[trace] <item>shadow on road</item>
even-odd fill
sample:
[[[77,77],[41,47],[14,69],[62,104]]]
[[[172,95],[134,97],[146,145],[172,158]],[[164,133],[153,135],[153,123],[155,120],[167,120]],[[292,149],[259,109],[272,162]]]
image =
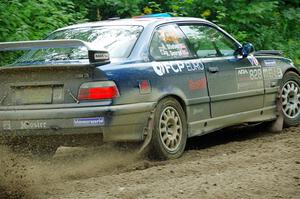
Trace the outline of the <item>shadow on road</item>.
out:
[[[207,148],[218,145],[224,144],[235,141],[241,141],[258,138],[259,137],[271,136],[275,134],[267,130],[269,129],[268,124],[257,124],[257,125],[238,127],[232,127],[224,129],[204,135],[191,138],[188,139],[186,147],[186,150],[198,150]]]

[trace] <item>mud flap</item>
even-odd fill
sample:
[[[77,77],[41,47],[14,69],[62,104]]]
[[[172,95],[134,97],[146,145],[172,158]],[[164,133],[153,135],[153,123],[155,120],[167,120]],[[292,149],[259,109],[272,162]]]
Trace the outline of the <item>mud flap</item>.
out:
[[[150,116],[148,120],[148,125],[146,129],[145,127],[144,134],[146,136],[142,146],[141,147],[138,152],[138,154],[142,155],[147,154],[148,150],[149,147],[148,147],[152,139],[154,123],[154,117],[155,109],[152,111],[151,112]]]
[[[283,128],[283,124],[284,120],[282,113],[283,114],[281,110],[282,110],[282,99],[280,93],[280,91],[279,91],[276,102],[277,111],[277,115],[278,115],[277,119],[273,122],[272,123],[269,129],[269,131],[274,132],[281,132]]]

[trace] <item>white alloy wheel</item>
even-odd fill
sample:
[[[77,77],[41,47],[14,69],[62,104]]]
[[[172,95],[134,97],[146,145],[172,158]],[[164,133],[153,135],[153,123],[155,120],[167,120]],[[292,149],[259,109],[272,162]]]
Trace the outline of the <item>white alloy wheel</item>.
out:
[[[162,142],[165,148],[170,152],[174,152],[179,149],[178,148],[181,142],[182,138],[182,122],[178,112],[173,108],[173,107],[169,106],[162,111],[159,122],[159,134]]]

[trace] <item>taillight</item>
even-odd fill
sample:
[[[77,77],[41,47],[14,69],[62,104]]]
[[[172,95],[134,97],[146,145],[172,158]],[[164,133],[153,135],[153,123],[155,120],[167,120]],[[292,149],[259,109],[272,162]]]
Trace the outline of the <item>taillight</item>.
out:
[[[117,87],[115,83],[111,81],[104,81],[102,82],[93,82],[83,83],[80,87],[78,97],[79,100],[95,100],[112,99],[119,96],[119,93]]]

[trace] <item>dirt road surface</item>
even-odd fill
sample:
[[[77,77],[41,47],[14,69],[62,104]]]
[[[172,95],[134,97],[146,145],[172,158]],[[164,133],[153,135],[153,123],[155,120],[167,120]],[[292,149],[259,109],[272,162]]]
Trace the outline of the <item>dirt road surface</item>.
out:
[[[60,148],[52,161],[34,161],[19,157],[2,148],[0,154],[0,198],[19,199],[57,199],[92,198],[90,199],[115,198],[131,199],[140,198],[196,198],[228,198],[232,199],[263,198],[286,198],[300,199],[300,127],[296,127],[285,129],[280,133],[267,132],[265,128],[261,126],[238,128],[225,130],[190,140],[184,154],[180,159],[167,161],[151,161],[137,157],[133,151],[119,151],[108,145],[97,148]]]

